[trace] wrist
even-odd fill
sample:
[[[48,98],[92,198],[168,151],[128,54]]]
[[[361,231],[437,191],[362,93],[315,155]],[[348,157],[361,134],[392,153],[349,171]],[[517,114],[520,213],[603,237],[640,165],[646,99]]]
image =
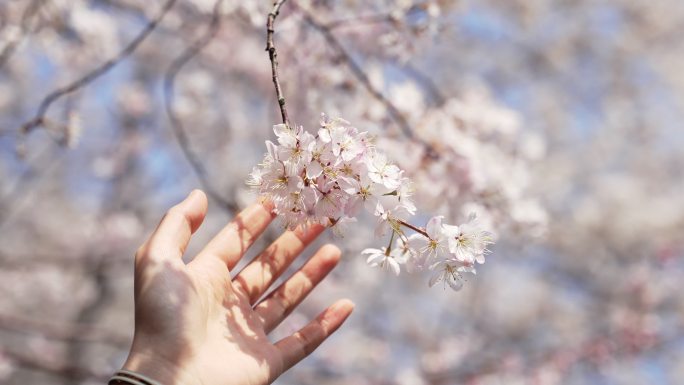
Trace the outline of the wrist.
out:
[[[138,353],[131,351],[126,361],[122,367],[123,370],[139,373],[163,385],[170,385],[175,383],[173,370],[168,364],[146,354]]]
[[[114,374],[109,380],[108,385],[163,385],[158,382],[150,378],[139,373],[127,370],[121,369]]]
[[[183,372],[182,366],[179,359],[174,362],[160,355],[155,351],[148,348],[139,350],[134,348],[130,352],[128,358],[121,369],[140,374],[160,384],[165,385],[182,384],[184,385],[193,383],[186,378]]]

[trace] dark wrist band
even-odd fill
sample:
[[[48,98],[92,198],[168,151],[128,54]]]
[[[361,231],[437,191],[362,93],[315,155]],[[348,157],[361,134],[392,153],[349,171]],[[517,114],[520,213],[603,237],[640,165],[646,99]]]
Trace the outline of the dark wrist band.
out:
[[[161,385],[160,383],[153,380],[141,374],[126,370],[122,369],[115,373],[116,374],[109,379],[108,385]]]

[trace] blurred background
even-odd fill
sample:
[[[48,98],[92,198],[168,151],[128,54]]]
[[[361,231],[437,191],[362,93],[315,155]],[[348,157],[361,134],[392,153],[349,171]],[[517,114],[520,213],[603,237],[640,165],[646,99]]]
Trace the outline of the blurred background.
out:
[[[684,2],[673,0],[625,0],[337,1],[289,0],[275,25],[280,72],[291,120],[313,131],[322,112],[342,117],[377,136],[377,142],[414,179],[418,209],[425,217],[440,214],[455,222],[474,210],[497,236],[488,260],[458,293],[427,285],[427,276],[402,274],[398,278],[367,266],[358,251],[378,243],[369,237],[374,222],[368,219],[341,238],[328,237],[346,251],[341,265],[276,332],[276,337],[296,330],[335,298],[348,296],[358,304],[350,321],[312,356],[279,379],[277,384],[684,384],[684,163],[682,119],[684,96]],[[210,213],[191,245],[188,258],[253,197],[243,182],[265,152],[264,140],[273,139],[271,127],[280,120],[265,45],[265,21],[272,4],[267,0],[3,0],[0,4],[0,384],[102,384],[125,360],[133,332],[132,255],[166,210],[197,186],[210,194]],[[281,230],[275,223],[251,256]]]

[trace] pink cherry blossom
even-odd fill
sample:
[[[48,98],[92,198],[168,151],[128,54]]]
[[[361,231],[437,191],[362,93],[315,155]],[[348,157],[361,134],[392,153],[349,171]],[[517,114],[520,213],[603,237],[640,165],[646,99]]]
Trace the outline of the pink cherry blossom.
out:
[[[424,230],[409,223],[408,219],[417,212],[412,200],[413,188],[410,179],[403,176],[404,171],[368,140],[368,134],[359,130],[343,119],[323,116],[316,137],[299,126],[291,127],[285,124],[275,125],[273,129],[278,143],[266,141],[267,152],[261,164],[252,171],[247,183],[274,202],[274,210],[289,229],[315,223],[341,229],[356,220],[363,208],[377,218],[375,235],[379,237],[390,234],[389,246],[382,248],[367,248],[361,254],[368,254],[368,264],[388,269],[398,276],[401,264],[405,264],[410,272],[433,270],[431,285],[437,280],[442,279],[455,289],[460,288],[456,273],[475,272],[473,261],[483,263],[487,245],[492,242],[488,232],[482,230],[473,216],[467,223],[457,226],[443,223],[443,216],[434,216],[428,222]],[[405,233],[407,229],[416,232],[410,236]]]

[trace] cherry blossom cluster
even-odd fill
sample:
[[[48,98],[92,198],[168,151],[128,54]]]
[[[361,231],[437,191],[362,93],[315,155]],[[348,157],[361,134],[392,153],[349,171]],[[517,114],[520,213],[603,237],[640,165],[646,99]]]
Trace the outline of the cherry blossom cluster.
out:
[[[487,247],[492,241],[491,234],[482,229],[474,215],[470,216],[467,222],[457,226],[444,223],[441,216],[431,217],[424,228],[410,224],[407,219],[417,213],[412,198],[412,184],[401,169],[376,147],[367,132],[362,132],[343,119],[322,116],[318,132],[314,135],[304,130],[302,126],[274,125],[277,143],[266,141],[267,152],[261,164],[253,169],[247,183],[273,202],[275,212],[290,229],[315,223],[331,227],[339,233],[345,226],[356,221],[363,209],[377,218],[376,237],[390,234],[388,247],[366,249],[362,251],[369,265],[382,268],[399,275],[403,265],[409,273],[431,270],[430,287],[440,282],[458,291],[463,285],[463,273],[475,273],[475,263],[484,264]],[[405,230],[411,230],[412,234],[407,235]]]

